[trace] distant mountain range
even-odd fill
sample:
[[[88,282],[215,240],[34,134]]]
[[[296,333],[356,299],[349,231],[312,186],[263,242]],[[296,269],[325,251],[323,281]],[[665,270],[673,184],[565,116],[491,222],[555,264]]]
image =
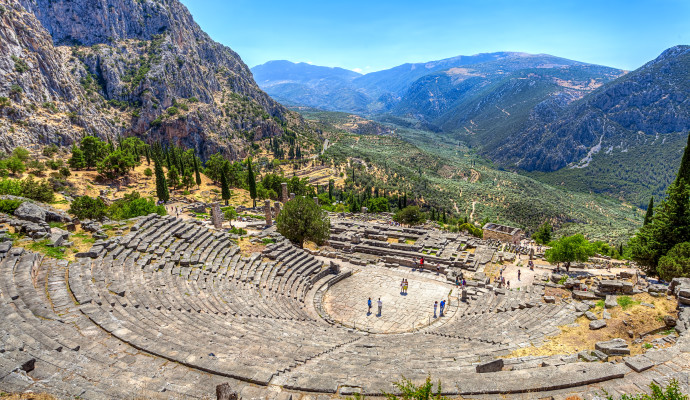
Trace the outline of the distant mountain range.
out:
[[[252,68],[258,84],[269,94],[287,103],[361,114],[381,120],[391,120],[391,116],[417,121],[427,129],[437,132],[445,140],[466,142],[503,167],[527,171],[560,173],[536,175],[553,183],[606,193],[630,200],[641,207],[647,202],[642,198],[663,193],[675,170],[690,123],[690,46],[677,46],[667,50],[656,59],[632,72],[570,60],[549,55],[505,52],[463,56],[425,63],[408,64],[364,75],[305,64],[297,64],[303,73],[284,67],[290,62],[270,63]],[[640,162],[630,154],[644,155],[652,163],[643,170],[637,170],[633,164]],[[597,182],[603,178],[611,180],[613,167],[616,175],[614,184]],[[655,160],[663,154],[664,162]],[[281,74],[281,69],[294,72]]]

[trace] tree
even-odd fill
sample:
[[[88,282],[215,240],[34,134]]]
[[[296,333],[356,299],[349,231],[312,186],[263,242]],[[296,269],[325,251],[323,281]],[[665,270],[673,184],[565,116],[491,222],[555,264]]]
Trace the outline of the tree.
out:
[[[328,239],[330,231],[330,221],[324,211],[311,199],[300,196],[287,202],[276,219],[277,231],[292,242],[302,248],[306,240],[312,241],[319,245]]]
[[[228,173],[228,166],[226,162],[225,164],[220,178],[221,182],[221,194],[222,198],[225,202],[226,207],[227,206],[230,198],[231,198],[231,193],[230,191],[227,177]]]
[[[196,184],[198,187],[200,186],[202,181],[201,180],[198,164],[198,158],[194,155],[193,157],[193,161],[195,177]]]
[[[460,232],[466,232],[474,236],[479,238],[483,238],[483,233],[482,229],[476,226],[473,223],[465,222],[461,224],[460,224],[458,228]]]
[[[665,255],[660,258],[657,269],[659,276],[664,280],[669,281],[676,277],[690,277],[690,242],[684,242],[676,245]]]
[[[6,166],[9,171],[14,175],[17,175],[22,173],[25,171],[26,167],[24,163],[19,157],[13,156],[9,157],[6,161]]]
[[[138,164],[133,155],[118,149],[105,156],[97,165],[97,171],[102,175],[110,179],[113,179],[125,175]]]
[[[690,134],[687,138],[687,143],[684,151],[676,178],[675,182],[677,183],[682,178],[686,183],[690,183]]]
[[[182,185],[188,190],[190,189],[189,188],[195,184],[193,173],[191,170],[187,169],[184,174],[182,178]]]
[[[150,168],[146,168],[144,171],[144,175],[149,178],[153,176],[153,172]]]
[[[550,248],[545,253],[545,258],[552,264],[564,262],[566,266],[566,270],[569,271],[570,263],[577,261],[580,262],[584,262],[594,255],[594,249],[590,242],[585,239],[583,235],[577,234],[572,236],[564,237],[558,240],[549,243]]]
[[[370,212],[374,213],[385,212],[389,212],[389,206],[388,199],[383,197],[379,197],[377,198],[369,199],[367,202],[367,207]]]
[[[12,156],[13,156],[19,159],[23,162],[25,162],[29,159],[30,155],[30,152],[26,149],[22,147],[16,147],[12,152]]]
[[[75,197],[70,206],[69,212],[81,220],[86,219],[100,219],[106,216],[107,206],[100,197],[92,198],[88,196]]]
[[[333,178],[332,180],[331,178],[328,183],[328,196],[331,201],[333,200],[334,182]]]
[[[167,202],[169,199],[169,194],[164,172],[163,171],[160,160],[154,160],[154,166],[157,196],[160,201]]]
[[[176,167],[174,165],[168,170],[167,175],[167,183],[169,187],[175,188],[179,187],[180,183],[180,178],[179,173]]]
[[[532,236],[536,243],[541,244],[539,245],[544,245],[548,244],[551,240],[552,232],[552,227],[548,222],[544,222]]]
[[[656,207],[651,223],[642,226],[628,244],[628,250],[631,258],[640,264],[648,274],[656,274],[659,259],[665,255],[677,244],[690,241],[690,189],[684,179],[680,179],[670,185],[667,191],[667,198]]]
[[[653,213],[654,203],[654,198],[653,195],[650,199],[649,203],[644,219],[643,226],[648,224],[652,222],[654,211]]]
[[[251,158],[248,158],[247,162],[248,166],[247,177],[247,182],[251,199],[253,200],[253,207],[256,207],[257,190],[256,185],[256,181],[253,170]]]
[[[220,153],[214,153],[206,162],[206,167],[204,171],[204,174],[215,183],[220,182],[221,176],[223,173],[223,167],[227,162]]]
[[[419,224],[425,220],[424,216],[418,206],[408,206],[396,212],[393,218],[396,222],[398,222],[402,224],[415,225]]]
[[[92,168],[96,167],[98,162],[107,154],[108,150],[108,145],[104,142],[97,138],[93,136],[86,136],[81,140],[80,144],[80,148],[84,155],[85,164],[87,168]]]
[[[78,170],[82,169],[86,167],[86,162],[84,156],[84,152],[80,148],[76,146],[72,146],[72,151],[71,149],[72,154],[69,160],[69,166],[73,169]]]
[[[224,214],[224,218],[230,222],[230,226],[232,227],[232,222],[236,217],[237,219],[237,213],[234,207],[227,207],[224,211],[223,216]]]

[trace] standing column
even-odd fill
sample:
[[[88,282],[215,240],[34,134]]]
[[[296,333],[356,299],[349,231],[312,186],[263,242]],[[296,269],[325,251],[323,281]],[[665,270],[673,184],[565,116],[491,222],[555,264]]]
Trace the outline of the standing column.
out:
[[[271,201],[269,200],[265,200],[264,208],[265,216],[265,223],[267,227],[273,226],[272,225],[272,212]]]
[[[274,204],[274,210],[275,218],[277,219],[279,214],[281,210],[281,203],[276,201]]]
[[[282,184],[281,182],[281,193],[280,200],[282,203],[286,203],[288,200],[288,196],[287,183],[283,182]]]

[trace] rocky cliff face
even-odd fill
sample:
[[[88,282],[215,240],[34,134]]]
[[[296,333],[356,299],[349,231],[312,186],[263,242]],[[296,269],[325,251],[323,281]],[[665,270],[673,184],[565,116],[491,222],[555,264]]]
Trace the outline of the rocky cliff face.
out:
[[[38,69],[35,73],[63,79],[62,86],[51,81],[45,83],[46,87],[56,92],[56,102],[68,109],[73,120],[92,121],[101,118],[106,126],[97,126],[99,135],[137,135],[149,142],[166,141],[197,148],[203,157],[220,150],[233,158],[246,154],[247,143],[271,136],[313,140],[315,133],[299,116],[287,110],[258,88],[248,68],[232,50],[211,40],[193,20],[186,8],[176,0],[11,0],[11,12],[23,14],[26,26],[41,33],[41,42],[32,46],[39,52],[55,54],[54,63]],[[15,51],[28,50],[32,36],[25,30],[15,35],[28,43],[19,44]],[[30,129],[25,137],[32,142],[57,142],[52,137],[41,137]],[[62,143],[77,139],[84,133],[76,130],[66,133]],[[85,105],[80,110],[73,110],[76,97]],[[84,112],[89,108],[96,110],[95,115]]]
[[[5,0],[0,4],[0,94],[0,148],[7,150],[20,145],[27,146],[39,142],[51,142],[65,145],[71,143],[74,138],[87,133],[92,134],[113,135],[118,131],[92,104],[86,101],[83,89],[74,79],[67,66],[68,54],[53,46],[51,37],[32,14],[28,13],[18,2]]]

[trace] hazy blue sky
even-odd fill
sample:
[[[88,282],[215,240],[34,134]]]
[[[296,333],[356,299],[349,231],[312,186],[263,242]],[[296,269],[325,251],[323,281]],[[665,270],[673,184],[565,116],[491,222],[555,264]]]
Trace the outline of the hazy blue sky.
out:
[[[519,0],[428,1],[354,0],[343,2],[332,1],[182,0],[200,25],[213,39],[234,49],[250,67],[272,60],[286,59],[291,61],[341,67],[366,73],[395,66],[407,62],[422,62],[455,56],[498,51],[518,51],[532,53],[545,53],[577,60],[626,69],[634,69],[657,56],[666,48],[679,44],[690,44],[690,0],[621,1],[597,0],[557,0],[541,1]]]

